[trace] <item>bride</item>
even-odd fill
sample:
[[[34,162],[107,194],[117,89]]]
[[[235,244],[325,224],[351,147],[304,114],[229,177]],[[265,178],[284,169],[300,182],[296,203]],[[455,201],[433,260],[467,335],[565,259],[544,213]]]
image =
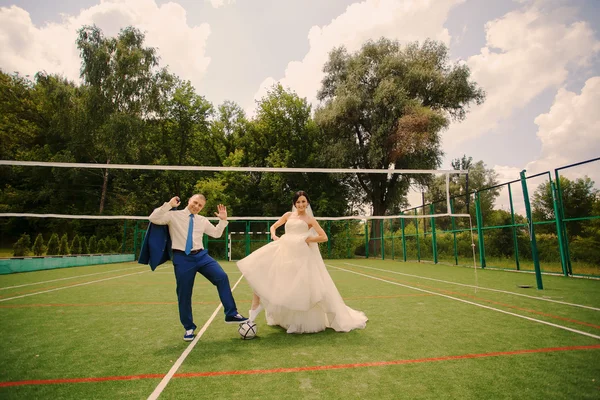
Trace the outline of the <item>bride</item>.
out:
[[[327,235],[313,216],[308,195],[302,190],[294,195],[292,212],[286,212],[270,229],[273,241],[236,263],[254,292],[249,320],[253,321],[264,307],[268,325],[280,325],[290,333],[309,333],[322,331],[329,328],[342,332],[365,328],[367,319],[364,313],[350,308],[346,306],[327,270],[320,253],[317,243],[328,241]],[[280,237],[276,237],[276,229],[285,223],[285,234]]]

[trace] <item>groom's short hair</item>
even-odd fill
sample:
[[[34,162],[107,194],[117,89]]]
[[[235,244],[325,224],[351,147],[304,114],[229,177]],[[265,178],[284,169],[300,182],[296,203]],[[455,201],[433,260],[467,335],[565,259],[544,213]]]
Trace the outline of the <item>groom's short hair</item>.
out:
[[[199,193],[195,194],[193,194],[190,198],[190,199],[196,196],[198,196],[198,197],[206,202],[206,198],[203,194]]]

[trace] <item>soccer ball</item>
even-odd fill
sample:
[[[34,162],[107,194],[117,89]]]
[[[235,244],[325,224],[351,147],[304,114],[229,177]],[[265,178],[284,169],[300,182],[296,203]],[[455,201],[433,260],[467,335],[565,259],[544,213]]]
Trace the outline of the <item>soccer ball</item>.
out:
[[[240,324],[238,329],[238,333],[239,333],[242,339],[253,339],[256,335],[258,330],[256,324],[252,322],[248,321],[247,321]]]

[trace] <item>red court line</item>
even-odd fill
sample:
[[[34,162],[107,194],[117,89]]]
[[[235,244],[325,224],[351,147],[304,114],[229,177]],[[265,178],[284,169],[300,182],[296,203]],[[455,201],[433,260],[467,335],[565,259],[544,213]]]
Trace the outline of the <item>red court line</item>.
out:
[[[552,352],[585,350],[600,349],[600,344],[595,345],[571,346],[521,350],[498,352],[482,353],[448,356],[414,359],[372,362],[330,365],[301,367],[268,369],[262,370],[243,370],[221,371],[186,373],[174,374],[174,378],[206,377],[221,376],[263,374],[285,373],[342,369],[410,364],[457,360],[482,358],[537,353],[547,353]],[[38,385],[72,383],[132,380],[143,379],[162,379],[166,374],[143,374],[141,375],[100,377],[90,378],[80,378],[37,380],[16,381],[8,382],[0,382],[0,387],[7,387],[29,385]]]

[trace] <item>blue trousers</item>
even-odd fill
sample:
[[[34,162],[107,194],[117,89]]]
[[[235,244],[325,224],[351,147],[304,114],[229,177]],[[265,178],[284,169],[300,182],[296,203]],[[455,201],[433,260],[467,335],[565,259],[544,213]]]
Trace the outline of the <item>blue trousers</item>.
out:
[[[235,316],[238,312],[231,290],[228,277],[221,267],[213,258],[209,256],[205,249],[195,254],[186,255],[185,253],[178,251],[173,251],[173,261],[177,287],[176,289],[178,301],[180,320],[186,330],[197,328],[193,321],[192,310],[192,294],[196,273],[200,273],[214,285],[216,286],[226,316]]]

